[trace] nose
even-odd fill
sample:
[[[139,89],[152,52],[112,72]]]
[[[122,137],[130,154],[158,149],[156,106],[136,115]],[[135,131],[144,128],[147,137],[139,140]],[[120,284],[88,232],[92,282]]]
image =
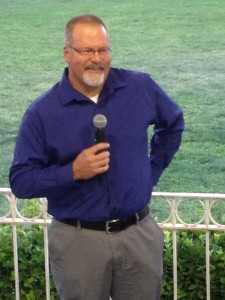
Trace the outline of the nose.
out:
[[[95,62],[100,62],[101,60],[101,58],[99,54],[98,50],[95,50],[92,56],[92,61]]]

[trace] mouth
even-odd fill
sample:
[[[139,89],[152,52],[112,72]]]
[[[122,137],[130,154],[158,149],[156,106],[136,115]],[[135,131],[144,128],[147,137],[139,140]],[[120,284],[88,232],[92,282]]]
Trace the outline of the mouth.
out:
[[[103,72],[104,70],[104,66],[102,64],[98,65],[92,65],[94,64],[90,65],[86,67],[85,66],[85,71],[90,71],[88,72],[96,73]]]
[[[93,65],[89,65],[84,68],[83,79],[85,83],[89,86],[94,87],[98,87],[103,84],[103,83],[105,79],[105,70],[104,66],[96,65],[91,64]]]

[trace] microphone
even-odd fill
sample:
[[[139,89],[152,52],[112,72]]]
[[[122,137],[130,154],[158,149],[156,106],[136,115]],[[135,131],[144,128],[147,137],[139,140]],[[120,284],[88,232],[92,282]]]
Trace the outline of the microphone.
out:
[[[98,143],[105,142],[105,128],[107,124],[107,120],[105,116],[101,114],[98,114],[94,116],[93,121],[95,128],[95,141],[96,145]]]
[[[93,121],[95,128],[95,141],[96,145],[98,143],[105,142],[105,129],[107,122],[107,120],[105,116],[101,114],[98,114],[94,116]],[[100,174],[98,175],[98,179],[101,183],[102,182],[104,178],[104,174]]]

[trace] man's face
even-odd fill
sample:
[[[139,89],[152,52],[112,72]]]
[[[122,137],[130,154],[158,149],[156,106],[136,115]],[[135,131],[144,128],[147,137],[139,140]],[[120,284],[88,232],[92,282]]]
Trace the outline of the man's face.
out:
[[[108,35],[104,27],[99,25],[90,26],[90,25],[79,24],[74,28],[73,35],[73,39],[72,45],[64,47],[64,56],[69,68],[69,79],[72,85],[81,92],[85,94],[86,91],[94,91],[99,92],[103,86],[104,83],[108,75],[110,67],[111,59],[109,48],[110,48]],[[93,50],[99,50],[97,51],[91,51]]]

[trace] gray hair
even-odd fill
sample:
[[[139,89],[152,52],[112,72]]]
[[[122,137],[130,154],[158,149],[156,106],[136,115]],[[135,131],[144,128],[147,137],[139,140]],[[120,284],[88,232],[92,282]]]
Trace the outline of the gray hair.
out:
[[[72,38],[72,34],[74,29],[77,24],[94,25],[99,25],[104,27],[107,33],[107,31],[106,26],[102,20],[96,16],[91,14],[84,14],[76,16],[69,20],[65,28],[64,35],[64,42],[65,46],[71,46],[73,41]]]

